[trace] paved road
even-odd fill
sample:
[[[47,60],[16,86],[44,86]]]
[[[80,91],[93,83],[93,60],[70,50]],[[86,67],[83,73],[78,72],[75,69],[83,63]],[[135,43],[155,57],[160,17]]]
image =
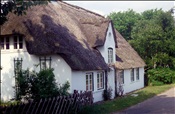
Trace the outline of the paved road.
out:
[[[163,93],[158,95],[143,102],[133,106],[127,109],[117,113],[113,113],[116,114],[175,114],[175,87]]]

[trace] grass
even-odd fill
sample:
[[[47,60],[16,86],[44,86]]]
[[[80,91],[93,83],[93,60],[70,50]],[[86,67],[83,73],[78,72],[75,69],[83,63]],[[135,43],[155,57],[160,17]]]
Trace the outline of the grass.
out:
[[[7,101],[9,102],[0,101],[0,106],[7,106],[16,105],[20,102],[18,101]]]
[[[139,103],[147,99],[152,97],[165,91],[175,86],[175,84],[169,84],[171,85],[154,86],[148,86],[142,89],[138,90],[132,93],[138,94],[138,96],[134,97],[135,96],[131,96],[131,94],[129,94],[123,97],[117,98],[113,100],[104,102],[100,104],[94,104],[90,106],[88,106],[82,109],[82,111],[78,114],[108,114],[110,113],[119,111],[127,108],[131,106]]]

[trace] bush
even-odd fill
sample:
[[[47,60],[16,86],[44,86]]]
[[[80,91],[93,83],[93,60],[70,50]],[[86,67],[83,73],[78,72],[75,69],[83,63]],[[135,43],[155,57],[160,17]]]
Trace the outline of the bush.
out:
[[[170,84],[175,82],[175,71],[172,70],[168,68],[159,68],[155,69],[152,69],[147,71],[148,80],[148,84],[151,85],[157,85]]]
[[[37,72],[37,77],[33,77],[31,81],[30,79],[31,87],[31,89],[32,97],[36,99],[45,98],[54,96],[58,95],[58,87],[56,83],[55,76],[53,72],[53,69],[48,69],[44,70],[41,70],[38,74]]]
[[[112,96],[112,88],[110,87],[106,90],[104,90],[103,95],[104,100],[110,100]]]
[[[51,97],[63,95],[69,95],[68,91],[70,87],[69,81],[64,84],[58,87],[58,84],[56,83],[55,76],[53,72],[53,69],[44,69],[46,70],[42,70],[39,72],[38,73],[34,71],[32,72],[31,72],[28,70],[24,70],[18,73],[18,75],[16,79],[18,83],[19,89],[16,96],[17,96],[16,100],[21,100],[23,97],[26,100],[33,99],[38,100],[38,99]]]

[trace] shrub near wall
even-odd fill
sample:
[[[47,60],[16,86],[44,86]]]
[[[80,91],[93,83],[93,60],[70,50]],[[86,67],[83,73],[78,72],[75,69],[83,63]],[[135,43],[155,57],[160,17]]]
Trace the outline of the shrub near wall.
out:
[[[156,85],[160,85],[167,84],[175,83],[175,71],[168,68],[158,68],[154,69],[148,70],[147,74],[148,76],[148,84],[150,85],[154,85],[152,86]]]

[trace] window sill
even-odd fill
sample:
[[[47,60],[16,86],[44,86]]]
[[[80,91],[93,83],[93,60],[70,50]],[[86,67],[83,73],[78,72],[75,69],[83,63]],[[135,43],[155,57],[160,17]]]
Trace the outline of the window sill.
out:
[[[130,82],[130,84],[132,84],[136,82],[137,81],[134,81]]]
[[[97,91],[93,91],[93,93],[98,93],[104,91],[104,87],[103,89],[98,89]]]
[[[136,82],[140,82],[140,80],[136,80]]]

